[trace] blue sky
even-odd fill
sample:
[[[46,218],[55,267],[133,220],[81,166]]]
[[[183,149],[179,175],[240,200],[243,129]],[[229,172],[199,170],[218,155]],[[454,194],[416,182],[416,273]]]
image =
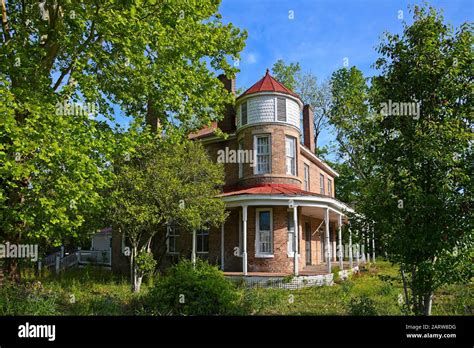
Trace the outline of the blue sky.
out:
[[[332,72],[342,67],[344,58],[347,58],[350,66],[354,65],[363,71],[366,76],[372,76],[375,72],[371,67],[379,55],[374,49],[380,42],[383,32],[400,33],[402,29],[402,21],[398,18],[401,13],[408,23],[412,23],[409,5],[422,4],[422,1],[367,0],[223,0],[220,9],[224,23],[232,22],[237,27],[248,30],[248,38],[239,63],[240,72],[237,76],[237,87],[249,87],[265,74],[265,68],[270,68],[279,58],[287,62],[299,62],[303,71],[313,72],[320,81],[329,78]],[[464,22],[474,20],[474,0],[439,0],[428,3],[443,11],[445,21],[456,27]],[[333,137],[325,131],[320,140],[320,145],[325,145]],[[291,12],[295,18],[289,19]]]

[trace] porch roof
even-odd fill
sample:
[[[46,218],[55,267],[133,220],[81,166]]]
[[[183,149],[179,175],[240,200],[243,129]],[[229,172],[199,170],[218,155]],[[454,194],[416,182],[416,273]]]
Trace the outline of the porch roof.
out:
[[[288,204],[288,200],[292,200],[295,205],[310,207],[329,208],[335,212],[340,213],[344,211],[349,212],[355,211],[345,203],[327,195],[323,195],[303,190],[294,185],[284,184],[263,184],[231,191],[226,191],[219,195],[224,201],[228,207],[244,205],[283,205]]]
[[[322,197],[330,197],[328,196],[322,195],[303,190],[294,185],[286,184],[261,184],[250,187],[240,189],[236,190],[226,191],[219,196],[222,197],[232,196],[245,194],[256,195],[264,194],[273,195],[310,195],[308,196],[314,195]]]

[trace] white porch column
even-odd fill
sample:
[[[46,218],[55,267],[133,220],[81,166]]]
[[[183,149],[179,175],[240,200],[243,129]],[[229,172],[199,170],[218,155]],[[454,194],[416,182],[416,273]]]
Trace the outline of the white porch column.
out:
[[[356,251],[357,265],[358,267],[360,264],[360,242],[358,242]],[[359,237],[359,232],[358,235]]]
[[[329,208],[326,208],[325,213],[325,238],[326,242],[325,243],[326,248],[325,252],[327,267],[327,272],[331,274],[331,266],[330,249],[332,246],[330,245],[329,228]]]
[[[343,215],[339,214],[338,225],[338,246],[339,252],[338,250],[339,262],[339,267],[342,272],[343,268],[343,259],[342,240],[342,216]]]
[[[193,229],[192,234],[192,252],[191,256],[192,264],[195,265],[196,261],[196,229]]]
[[[369,237],[370,231],[368,225],[366,228],[366,248],[367,246],[366,254],[367,254],[366,258],[368,263],[370,263],[370,245],[369,240],[370,242],[370,235]]]
[[[349,241],[348,239],[349,246],[348,244],[349,250],[348,249],[349,256],[348,254],[349,262],[349,268],[352,269],[353,267],[353,261],[352,238],[352,234],[350,226],[350,221],[348,226],[349,234]]]
[[[242,209],[242,214],[243,238],[242,245],[243,243],[242,250],[243,273],[242,274],[247,275],[247,206],[243,204]]]
[[[294,275],[297,276],[299,275],[299,229],[297,215],[297,206],[293,206],[293,220],[295,233],[294,234],[295,241],[294,246],[295,246],[294,253]]]
[[[374,227],[373,224],[371,229],[372,231],[372,259],[375,264],[375,240],[374,231]]]
[[[224,248],[224,223],[222,223],[221,226],[221,270],[224,271],[224,255],[225,257]]]

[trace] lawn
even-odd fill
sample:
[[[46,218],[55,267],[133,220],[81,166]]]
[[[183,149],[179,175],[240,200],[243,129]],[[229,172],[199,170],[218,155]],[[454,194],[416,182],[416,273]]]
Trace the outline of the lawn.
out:
[[[48,275],[38,279],[31,275],[26,277],[23,286],[5,286],[0,288],[0,315],[136,315],[147,314],[142,305],[152,284],[145,282],[140,294],[132,294],[128,283],[125,279],[112,275],[109,271],[90,268],[71,270],[60,276]],[[367,315],[404,315],[398,303],[399,296],[402,292],[401,281],[396,267],[384,261],[377,261],[376,265],[364,270],[359,274],[352,276],[350,280],[338,282],[332,286],[313,287],[296,290],[274,289],[250,289],[238,288],[240,306],[245,309],[245,313],[256,315],[346,315],[350,314]],[[434,298],[433,315],[471,315],[474,307],[473,292],[473,283],[466,285],[449,285],[437,291]]]
[[[399,297],[403,292],[401,278],[396,267],[385,261],[379,261],[368,269],[364,269],[358,274],[352,276],[350,280],[339,282],[332,286],[312,287],[291,291],[280,289],[254,289],[248,292],[247,296],[252,297],[251,302],[255,305],[253,314],[262,315],[341,315],[369,313],[379,315],[404,315],[402,308],[398,303]],[[474,283],[466,285],[449,285],[435,292],[432,315],[471,315],[474,308],[474,301],[473,297]]]

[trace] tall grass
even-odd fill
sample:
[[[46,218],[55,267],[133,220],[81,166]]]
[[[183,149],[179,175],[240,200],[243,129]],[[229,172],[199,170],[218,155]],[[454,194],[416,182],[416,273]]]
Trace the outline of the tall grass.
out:
[[[108,270],[90,267],[82,269],[72,269],[58,276],[51,274],[36,275],[32,272],[26,273],[21,285],[6,283],[0,287],[0,315],[141,315],[150,313],[142,309],[150,298],[149,293],[162,279],[157,278],[143,285],[140,294],[132,294],[128,279],[115,276]],[[237,289],[238,297],[238,309],[232,314],[268,315],[405,315],[398,301],[403,291],[397,267],[387,262],[377,260],[377,264],[366,267],[360,274],[354,275],[348,280],[332,286],[310,287],[298,290],[247,288],[241,287]],[[472,282],[466,285],[451,285],[444,287],[434,294],[433,315],[472,315],[474,306],[474,286]],[[156,303],[165,299],[155,298]]]

